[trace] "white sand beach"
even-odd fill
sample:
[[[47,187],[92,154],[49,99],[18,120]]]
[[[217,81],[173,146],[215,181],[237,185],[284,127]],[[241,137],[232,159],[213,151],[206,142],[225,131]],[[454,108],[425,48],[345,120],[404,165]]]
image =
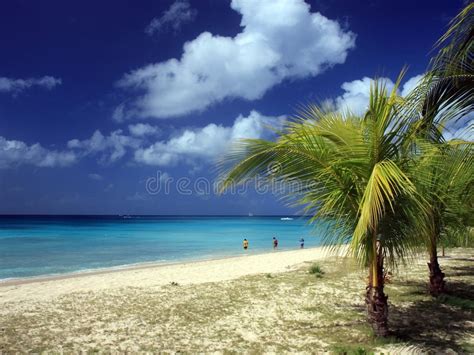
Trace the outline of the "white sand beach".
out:
[[[425,293],[427,278],[426,257],[422,255],[395,274],[385,288],[390,300],[391,324],[401,337],[393,343],[382,344],[374,340],[370,325],[366,322],[364,295],[367,273],[351,259],[330,255],[320,248],[314,248],[169,265],[145,265],[123,270],[109,270],[49,278],[4,282],[0,287],[0,353],[80,353],[84,352],[127,353],[223,353],[227,352],[260,353],[355,353],[361,349],[368,352],[424,353],[436,350],[466,352],[474,346],[472,314],[468,301],[459,302],[472,294],[473,277],[472,268],[472,249],[450,250],[443,260],[444,270],[449,273],[450,291],[465,298],[447,298],[443,304]]]
[[[277,273],[291,270],[298,267],[302,263],[315,260],[320,260],[330,255],[327,249],[321,247],[307,249],[287,251],[275,251],[263,254],[257,254],[211,260],[163,265],[145,264],[122,269],[116,269],[102,270],[95,272],[80,273],[57,276],[13,280],[0,283],[0,304],[7,302],[43,301],[74,292],[85,292],[116,289],[130,287],[158,287],[175,282],[181,285],[195,284],[235,279],[244,276],[265,273]]]

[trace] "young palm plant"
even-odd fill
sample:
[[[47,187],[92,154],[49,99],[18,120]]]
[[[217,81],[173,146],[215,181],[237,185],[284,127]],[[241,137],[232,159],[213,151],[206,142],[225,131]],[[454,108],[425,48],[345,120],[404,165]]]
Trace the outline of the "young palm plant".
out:
[[[422,237],[426,244],[430,260],[428,264],[429,270],[429,289],[432,296],[437,296],[445,291],[444,274],[439,266],[437,247],[442,237],[452,233],[468,233],[468,227],[463,218],[466,213],[465,209],[468,204],[471,195],[469,190],[474,184],[474,165],[473,144],[468,142],[455,141],[435,146],[431,143],[428,147],[420,142],[417,147],[424,152],[418,155],[414,165],[413,180],[418,190],[424,197],[426,204],[426,226],[418,233],[427,233]]]
[[[448,30],[438,42],[439,52],[432,60],[429,70],[424,79],[408,98],[406,107],[413,117],[420,117],[412,125],[410,129],[417,157],[423,159],[420,167],[425,170],[413,175],[417,177],[417,187],[425,197],[428,204],[427,235],[423,236],[427,246],[430,259],[428,264],[430,275],[430,293],[435,296],[443,292],[445,287],[444,276],[439,264],[437,254],[437,247],[442,237],[452,234],[466,234],[466,211],[461,206],[467,206],[465,198],[471,195],[464,190],[472,184],[472,144],[465,142],[446,144],[443,134],[450,125],[472,113],[474,106],[474,4],[469,4],[452,21]],[[426,140],[437,147],[428,154],[418,154],[422,151],[426,153]],[[473,130],[472,123],[467,129]]]
[[[346,245],[348,251],[364,266],[368,267],[368,281],[366,292],[368,319],[377,335],[388,336],[388,308],[387,297],[384,292],[384,264],[396,265],[398,261],[409,255],[417,243],[413,226],[424,225],[418,221],[424,214],[419,212],[423,206],[408,173],[409,161],[402,153],[409,121],[403,117],[403,100],[396,94],[402,74],[392,91],[388,92],[383,82],[375,81],[371,89],[369,107],[364,117],[357,117],[349,112],[330,112],[315,106],[310,106],[303,110],[295,121],[288,122],[275,141],[257,140],[243,140],[223,160],[220,167],[222,172],[221,186],[223,190],[235,184],[242,183],[257,177],[263,178],[266,183],[283,182],[287,187],[283,193],[291,203],[304,206],[304,211],[312,216],[311,221],[320,220],[329,221],[330,229],[325,237],[325,244],[335,246]]]

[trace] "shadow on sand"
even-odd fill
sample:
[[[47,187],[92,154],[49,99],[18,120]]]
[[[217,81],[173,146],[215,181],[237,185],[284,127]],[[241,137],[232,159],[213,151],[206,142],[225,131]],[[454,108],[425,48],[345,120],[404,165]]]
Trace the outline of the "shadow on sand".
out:
[[[467,333],[471,329],[468,322],[474,322],[474,284],[449,280],[449,276],[474,276],[474,262],[468,260],[473,264],[447,268],[447,275],[446,294],[439,297],[426,300],[420,300],[413,302],[408,307],[391,307],[390,326],[394,331],[394,335],[399,339],[421,347],[427,350],[431,349],[435,352],[451,349],[459,353],[470,353],[474,348],[467,349],[468,344],[464,344],[462,339],[466,339]],[[425,282],[410,282],[411,291],[405,296],[426,294],[427,286]]]

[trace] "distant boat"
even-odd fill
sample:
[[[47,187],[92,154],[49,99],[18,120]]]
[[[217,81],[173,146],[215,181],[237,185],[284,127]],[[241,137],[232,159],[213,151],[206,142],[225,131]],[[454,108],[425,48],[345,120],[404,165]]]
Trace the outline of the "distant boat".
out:
[[[282,217],[281,219],[282,221],[286,221],[293,220],[293,218],[287,217]]]
[[[252,215],[254,214],[249,212],[248,215],[250,217],[254,216]]]

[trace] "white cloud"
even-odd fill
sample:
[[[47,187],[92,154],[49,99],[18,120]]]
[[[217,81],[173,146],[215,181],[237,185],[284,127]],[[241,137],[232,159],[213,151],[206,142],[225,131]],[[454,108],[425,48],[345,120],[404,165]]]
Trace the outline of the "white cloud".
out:
[[[44,88],[50,90],[56,86],[62,84],[62,79],[50,76],[46,76],[39,78],[16,79],[4,77],[0,77],[0,93],[3,92],[9,93],[18,94],[25,90],[35,86]]]
[[[131,105],[120,104],[113,116],[117,119],[129,118],[133,116],[163,118],[183,115],[195,111],[201,111],[213,104],[229,98],[241,98],[249,100],[259,99],[271,88],[284,80],[315,76],[336,64],[344,63],[349,50],[354,47],[355,35],[341,28],[338,22],[329,19],[318,13],[310,13],[310,6],[302,0],[232,0],[231,7],[242,15],[241,25],[243,30],[234,37],[224,37],[205,32],[193,40],[184,44],[183,53],[180,59],[172,59],[155,64],[151,64],[127,74],[117,84],[123,88],[137,89],[146,92]]]
[[[335,105],[338,110],[349,110],[355,114],[362,115],[366,110],[369,102],[369,98],[370,88],[374,80],[365,76],[362,80],[355,80],[351,82],[346,82],[341,85],[341,87],[345,92],[340,96],[335,99]],[[392,90],[394,85],[390,79],[386,78],[379,78],[384,81],[385,81],[387,90]]]
[[[446,140],[461,139],[469,141],[474,142],[474,112],[472,112],[458,120],[454,120],[449,123],[443,132],[443,135]]]
[[[73,152],[67,151],[62,151],[50,150],[43,147],[38,143],[30,145],[18,140],[8,140],[5,138],[0,136],[0,168],[7,168],[11,166],[22,165],[31,165],[39,167],[46,167],[69,166],[76,162],[77,158]]]
[[[159,128],[148,124],[139,123],[137,124],[133,124],[128,126],[129,131],[131,135],[138,137],[143,137],[147,135],[155,135],[160,132]]]
[[[182,26],[187,23],[192,22],[195,18],[197,14],[197,10],[192,8],[187,0],[176,0],[169,8],[168,10],[164,11],[162,16],[153,18],[149,25],[146,27],[145,31],[148,35],[152,35],[158,32],[165,31],[171,29],[175,32],[179,31]]]
[[[99,174],[95,173],[92,173],[88,174],[88,177],[93,180],[97,180],[98,181],[103,180],[103,177]]]
[[[175,164],[183,160],[192,160],[196,159],[211,160],[226,151],[232,143],[241,138],[261,138],[265,133],[265,125],[280,126],[284,120],[283,116],[275,118],[264,116],[254,110],[246,117],[239,115],[232,126],[228,127],[212,123],[204,127],[195,129],[187,129],[179,135],[166,141],[159,141],[148,147],[136,150],[135,155],[135,160],[140,163],[151,165],[163,166]]]
[[[367,109],[369,102],[370,88],[374,81],[374,79],[367,77],[361,79],[343,83],[341,87],[344,91],[344,93],[333,101],[329,100],[337,110],[349,110],[355,114],[360,115],[364,114]],[[405,82],[401,88],[401,95],[406,96],[416,86],[423,76],[424,75],[417,75],[412,77]],[[389,78],[382,77],[377,79],[384,82],[387,90],[389,92],[394,89],[395,83]]]
[[[132,153],[136,163],[161,166],[174,165],[178,163],[199,164],[206,161],[211,161],[229,149],[231,144],[242,138],[270,138],[271,132],[266,126],[281,128],[285,120],[285,116],[273,117],[265,116],[256,111],[251,111],[247,118],[240,114],[231,126],[225,126],[212,123],[202,127],[186,129],[166,140],[156,141],[150,145],[150,138],[145,137],[150,134],[156,134],[158,128],[145,124],[129,125],[130,135],[125,134],[122,130],[116,130],[106,135],[97,130],[93,133],[91,137],[83,140],[73,139],[67,142],[68,150],[62,151],[51,150],[44,148],[39,144],[28,145],[20,141],[10,140],[0,137],[0,169],[16,165],[27,164],[42,167],[67,166],[87,156],[98,157],[98,162],[102,164],[108,164],[116,162],[125,157],[127,153]],[[102,176],[96,173],[89,173],[88,178],[95,180],[103,180]]]
[[[122,103],[115,108],[112,115],[113,120],[117,121],[118,122],[123,122],[125,119],[127,114],[125,110],[125,103]]]
[[[406,96],[420,83],[424,76],[421,74],[412,77],[405,82],[402,88],[401,93],[402,96]]]
[[[342,95],[333,100],[328,100],[326,103],[330,105],[335,109],[340,110],[348,109],[355,114],[360,115],[364,114],[368,106],[369,100],[370,87],[373,82],[372,78],[365,77],[360,80],[356,80],[343,83],[341,87],[344,91]],[[447,141],[456,138],[470,141],[474,141],[474,114],[472,113],[458,119],[451,119],[443,132],[443,135]],[[400,91],[400,95],[406,96],[416,87],[423,77],[421,74],[410,78],[403,84]],[[392,90],[394,86],[394,82],[388,78],[378,78],[385,82],[387,90]]]
[[[99,162],[104,163],[112,163],[122,158],[126,153],[126,148],[132,148],[136,149],[140,146],[141,142],[139,139],[124,135],[120,129],[112,132],[107,136],[105,136],[97,129],[91,137],[91,138],[84,140],[73,139],[68,142],[68,148],[77,150],[81,156],[100,154]]]

